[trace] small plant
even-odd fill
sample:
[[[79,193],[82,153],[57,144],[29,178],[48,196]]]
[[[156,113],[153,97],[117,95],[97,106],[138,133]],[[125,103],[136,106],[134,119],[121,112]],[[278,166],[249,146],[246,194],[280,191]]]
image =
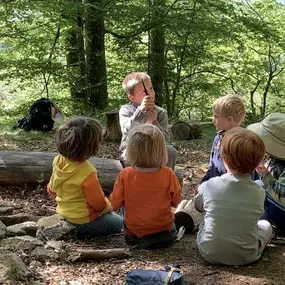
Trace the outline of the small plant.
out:
[[[36,181],[41,185],[43,185],[45,181],[44,173],[41,173],[38,180]]]

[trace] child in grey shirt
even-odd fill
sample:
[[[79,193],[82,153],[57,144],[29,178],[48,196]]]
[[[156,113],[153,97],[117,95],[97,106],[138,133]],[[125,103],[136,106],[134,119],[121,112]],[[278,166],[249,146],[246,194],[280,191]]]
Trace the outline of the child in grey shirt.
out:
[[[264,210],[265,191],[261,186],[257,184],[251,179],[250,174],[259,164],[262,160],[265,153],[265,146],[261,139],[251,131],[238,127],[227,131],[221,142],[221,156],[227,169],[227,173],[219,177],[212,178],[199,186],[198,193],[194,198],[195,208],[202,213],[202,217],[197,238],[197,242],[198,248],[204,259],[209,262],[214,264],[237,265],[244,265],[255,261],[259,259],[265,247],[269,242],[273,233],[270,223],[264,220],[259,220]]]
[[[155,92],[152,85],[151,78],[146,73],[140,72],[132,72],[125,77],[122,84],[123,88],[126,93],[130,103],[121,106],[119,113],[119,118],[122,135],[122,139],[120,147],[121,153],[122,151],[121,160],[124,167],[130,164],[125,159],[126,140],[129,132],[135,124],[152,124],[158,127],[163,133],[166,143],[169,141],[168,122],[168,116],[166,110],[156,105],[155,104]],[[168,156],[167,166],[172,168],[174,170],[176,162],[176,151],[172,145],[166,144]]]

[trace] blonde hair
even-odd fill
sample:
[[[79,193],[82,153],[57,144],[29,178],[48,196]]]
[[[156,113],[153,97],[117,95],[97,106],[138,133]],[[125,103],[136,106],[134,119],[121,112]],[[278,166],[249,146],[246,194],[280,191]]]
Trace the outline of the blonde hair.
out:
[[[263,142],[259,136],[253,132],[249,130],[240,127],[236,127],[231,129],[227,131],[222,139],[221,146],[221,156],[230,169],[236,171],[240,174],[247,174],[252,172],[258,165],[262,160],[265,154],[265,146]]]
[[[134,91],[135,86],[137,85],[142,81],[140,80],[145,80],[147,79],[151,81],[151,79],[149,75],[145,73],[141,72],[132,72],[125,77],[122,83],[122,86],[127,95],[132,94]]]
[[[132,166],[136,166],[145,168],[149,168],[165,166],[168,158],[165,144],[165,140],[162,132],[156,126],[149,124],[138,124],[134,125],[128,135],[126,150],[126,160],[130,162]]]
[[[238,95],[230,94],[217,98],[215,101],[212,106],[213,112],[215,112],[219,115],[220,115],[224,117],[232,116],[236,122],[240,122],[244,120],[245,116],[245,108],[242,97]]]
[[[55,138],[56,146],[59,153],[65,157],[73,161],[77,161],[82,162],[86,160],[97,153],[97,152],[102,140],[102,128],[100,124],[97,120],[89,118],[82,116],[78,116],[72,118],[60,127],[57,132]]]

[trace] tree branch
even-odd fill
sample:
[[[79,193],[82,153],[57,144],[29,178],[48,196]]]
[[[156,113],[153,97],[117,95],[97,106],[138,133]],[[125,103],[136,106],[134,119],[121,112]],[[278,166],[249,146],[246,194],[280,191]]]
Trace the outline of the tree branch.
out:
[[[169,7],[165,13],[162,20],[153,22],[154,23],[150,23],[144,27],[135,32],[131,32],[128,34],[119,34],[115,32],[105,28],[105,33],[108,33],[117,38],[122,39],[128,39],[136,36],[142,33],[150,30],[154,27],[158,25],[161,25],[165,20],[165,19],[171,10],[172,8],[179,0],[174,0],[174,1]]]
[[[229,77],[228,77],[224,75],[213,71],[207,70],[200,70],[202,71],[197,71],[193,73],[187,75],[181,78],[180,81],[181,82],[195,75],[204,73],[208,73],[218,76],[225,78],[225,79],[230,81],[231,83],[231,87],[234,92],[237,92],[234,87],[234,80]]]
[[[11,38],[16,37],[20,35],[20,36],[25,33],[30,31],[35,30],[39,28],[43,27],[47,25],[47,23],[44,23],[40,25],[35,27],[24,30],[20,30],[12,33],[0,33],[0,38],[4,37],[8,37]]]
[[[44,94],[43,93],[46,89],[47,95],[47,100],[48,98],[48,86],[51,75],[51,73],[49,73],[47,79],[46,76],[47,71],[48,67],[50,69],[52,62],[51,60],[55,49],[56,44],[60,36],[60,26],[58,26],[54,41],[52,46],[50,52],[48,59],[48,66],[43,73],[43,76],[45,84],[43,89],[40,94]]]

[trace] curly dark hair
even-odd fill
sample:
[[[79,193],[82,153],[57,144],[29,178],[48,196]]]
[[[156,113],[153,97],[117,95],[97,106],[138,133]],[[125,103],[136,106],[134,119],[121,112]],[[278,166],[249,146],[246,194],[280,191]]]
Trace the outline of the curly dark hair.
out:
[[[69,159],[73,161],[77,161],[82,162],[88,159],[97,153],[102,140],[102,127],[98,121],[94,119],[81,116],[77,116],[70,119],[64,124],[59,128],[55,136],[55,140],[57,149],[60,154]]]

